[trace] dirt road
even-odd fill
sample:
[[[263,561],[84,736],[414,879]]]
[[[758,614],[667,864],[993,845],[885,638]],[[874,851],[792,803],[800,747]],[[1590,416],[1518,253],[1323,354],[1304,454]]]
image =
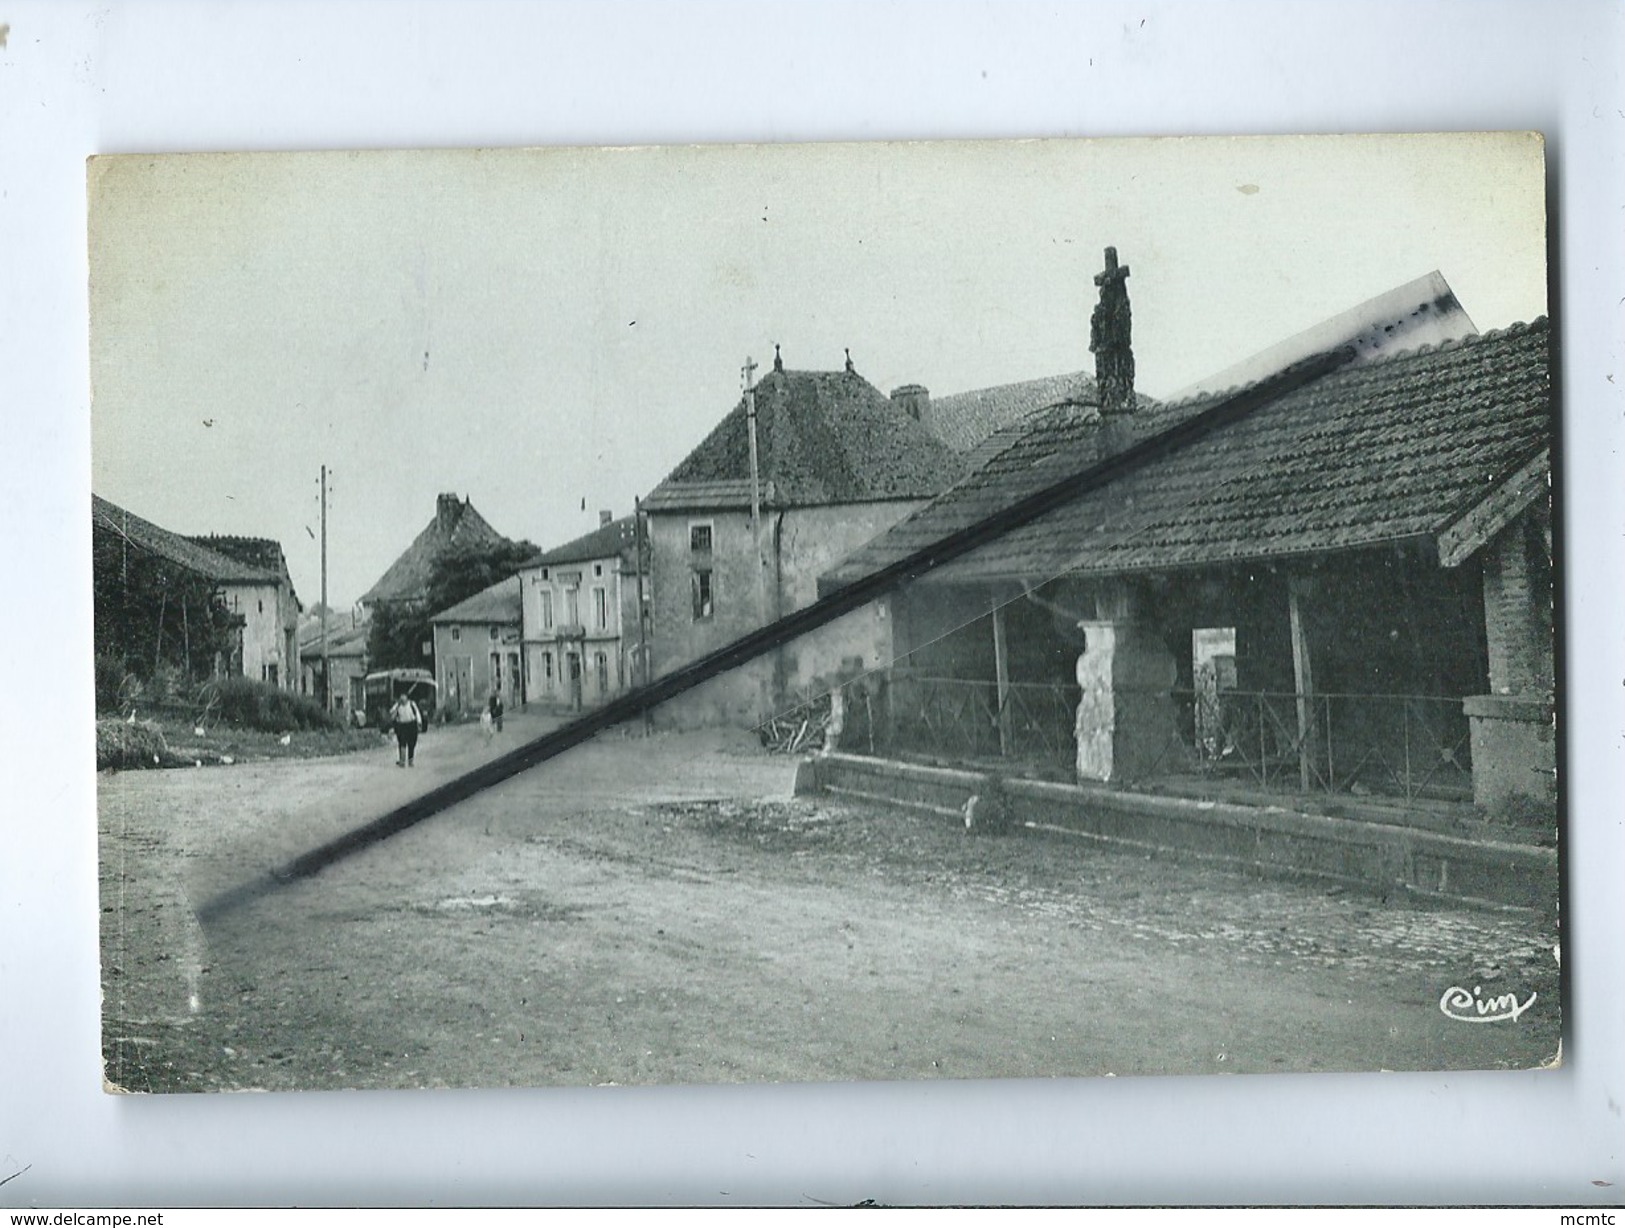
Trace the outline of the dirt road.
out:
[[[523,714],[493,746],[468,727],[426,737],[415,770],[398,770],[387,747],[333,760],[102,776],[104,1042],[110,1080],[130,1090],[623,1084],[1220,1072],[1530,1067],[1555,1053],[1559,1032],[1554,937],[1526,916],[1403,906],[1045,835],[972,836],[943,820],[789,794],[794,765],[721,737],[601,738],[353,858],[199,928],[195,905],[545,727]],[[1451,986],[1536,1001],[1514,1021],[1468,1024],[1445,1017],[1439,998]]]

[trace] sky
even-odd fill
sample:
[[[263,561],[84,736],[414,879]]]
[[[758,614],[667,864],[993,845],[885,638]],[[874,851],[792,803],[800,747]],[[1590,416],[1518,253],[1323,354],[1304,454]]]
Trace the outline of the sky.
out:
[[[747,356],[765,369],[779,343],[788,368],[839,370],[848,347],[857,370],[882,390],[917,381],[937,395],[1092,367],[1087,328],[1105,245],[1128,264],[1139,390],[1164,396],[1397,285],[1438,269],[1481,331],[1546,312],[1545,178],[1540,140],[1523,134],[1446,136],[1229,138],[99,157],[90,166],[92,485],[97,493],[176,532],[241,534],[279,539],[304,604],[320,599],[320,466],[329,466],[329,604],[342,609],[368,589],[433,515],[437,492],[464,494],[499,532],[549,548],[595,527],[599,508],[625,515],[737,402]]]

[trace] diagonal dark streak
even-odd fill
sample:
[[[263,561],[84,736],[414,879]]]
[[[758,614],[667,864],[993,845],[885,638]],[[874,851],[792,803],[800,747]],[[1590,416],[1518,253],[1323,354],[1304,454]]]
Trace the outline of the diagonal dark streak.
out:
[[[827,595],[585,715],[437,787],[378,818],[302,854],[258,880],[234,888],[205,902],[197,912],[207,922],[288,882],[314,875],[328,866],[548,760],[602,732],[827,623],[908,582],[975,549],[1093,489],[1186,446],[1276,398],[1352,362],[1357,352],[1344,346],[1293,365],[1274,376],[1226,395],[1210,408],[1067,477]]]

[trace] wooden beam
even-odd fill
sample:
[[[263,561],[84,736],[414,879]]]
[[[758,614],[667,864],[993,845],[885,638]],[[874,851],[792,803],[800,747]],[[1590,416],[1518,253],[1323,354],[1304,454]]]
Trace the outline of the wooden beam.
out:
[[[1010,683],[1008,661],[1008,648],[1004,605],[996,604],[992,610],[997,696],[997,719],[1001,756],[1008,757],[1011,753],[1013,740],[1009,707]]]
[[[1437,541],[1440,565],[1454,568],[1483,547],[1515,519],[1543,496],[1549,496],[1550,450],[1544,449],[1521,466],[1489,494],[1438,534]]]
[[[1302,604],[1310,589],[1308,577],[1293,574],[1288,581],[1288,603],[1293,659],[1299,745],[1300,784],[1305,793],[1311,789],[1315,771],[1313,727],[1313,680],[1311,654]]]

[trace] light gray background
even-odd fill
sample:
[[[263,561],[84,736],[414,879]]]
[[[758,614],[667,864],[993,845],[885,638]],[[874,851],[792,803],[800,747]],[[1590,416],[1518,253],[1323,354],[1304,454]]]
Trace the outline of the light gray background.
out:
[[[138,4],[14,3],[0,63],[0,393],[0,557],[6,582],[0,661],[0,1180],[0,1205],[186,1204],[801,1203],[1534,1202],[1619,1202],[1625,1059],[1620,739],[1625,730],[1625,659],[1619,629],[1621,366],[1625,21],[1614,3],[1218,4]],[[83,159],[94,152],[1477,129],[1541,129],[1548,135],[1556,235],[1552,307],[1563,337],[1571,907],[1566,955],[1575,974],[1568,1065],[1557,1073],[1319,1076],[479,1093],[386,1093],[118,1098],[99,1091],[88,552],[89,461]]]

